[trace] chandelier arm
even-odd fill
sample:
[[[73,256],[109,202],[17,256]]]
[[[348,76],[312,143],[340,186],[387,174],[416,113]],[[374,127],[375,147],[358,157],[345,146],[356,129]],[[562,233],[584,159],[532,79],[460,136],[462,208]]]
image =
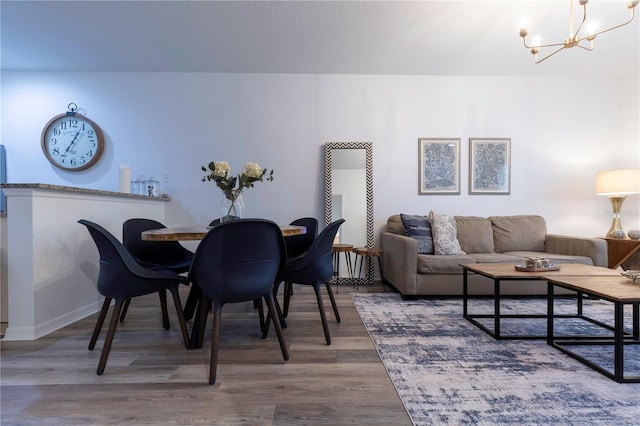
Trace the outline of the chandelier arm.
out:
[[[561,51],[565,49],[565,46],[562,47],[549,54],[541,59],[534,59],[534,61],[536,64],[540,63],[554,55]]]
[[[556,43],[552,44],[536,45],[537,46],[532,45],[528,45],[526,42],[526,37],[523,37],[523,43],[524,47],[531,49],[532,48],[542,48],[560,46],[564,46],[564,43]]]
[[[581,29],[586,21],[587,17],[587,4],[586,2],[583,6],[583,17],[577,29],[574,33],[570,34],[570,38],[574,40],[576,36],[580,33]]]
[[[588,47],[578,44],[575,46],[578,47],[588,51],[592,51],[595,49],[592,47]]]
[[[610,28],[595,32],[592,36],[593,37],[606,32],[619,28],[626,25],[630,23],[634,20],[635,14],[635,8],[631,8],[631,15],[629,19],[625,22],[615,26],[611,27]],[[590,36],[586,36],[582,39],[589,37]]]

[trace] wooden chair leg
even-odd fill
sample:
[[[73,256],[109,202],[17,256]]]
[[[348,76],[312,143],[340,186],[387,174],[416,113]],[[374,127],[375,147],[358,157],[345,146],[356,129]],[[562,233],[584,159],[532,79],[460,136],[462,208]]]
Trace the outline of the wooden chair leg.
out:
[[[274,326],[279,342],[283,358],[286,362],[289,358],[288,348],[287,346],[282,329],[278,321],[274,321]],[[277,315],[275,303],[273,297],[265,297],[267,304],[271,317]]]
[[[283,301],[284,299],[283,306],[283,316],[286,318],[288,315],[289,308],[291,295],[293,294],[292,289],[292,283],[288,282],[286,282],[285,281]]]
[[[326,288],[331,302],[335,317],[337,322],[340,323],[341,321],[336,302],[331,287],[329,283],[325,283]]]
[[[102,375],[104,371],[107,361],[112,343],[115,332],[118,324],[121,311],[124,301],[116,299],[116,302],[114,306],[109,326],[102,351],[97,371],[97,375]]]
[[[325,336],[326,344],[329,345],[331,344],[331,339],[327,321],[324,305],[321,293],[320,284],[313,286],[316,296],[317,302],[319,309],[323,328]]]
[[[167,302],[166,291],[161,289],[158,293],[159,296],[162,313],[163,328],[166,330],[170,330],[170,324],[168,315]]]
[[[206,328],[206,322],[208,315],[209,311],[208,307],[211,301],[206,295],[202,294],[198,306],[197,312],[199,312],[199,320],[197,317],[198,325],[196,328],[194,323],[194,328],[192,332],[192,348],[202,348],[203,344],[205,328]]]
[[[220,329],[221,315],[221,311],[219,307],[214,307],[213,314],[213,319],[212,342],[210,363],[209,384],[211,385],[215,384],[217,373],[218,356],[219,348]]]
[[[271,314],[269,310],[266,315],[262,330],[262,339],[266,339],[268,336],[268,334],[271,322]]]
[[[189,349],[191,346],[189,337],[189,333],[187,328],[185,319],[179,294],[177,287],[169,289],[172,294],[177,315],[184,343],[186,348]]]
[[[283,313],[279,303],[277,299],[276,299],[274,294],[274,304],[276,308],[277,317],[279,320],[281,328],[287,328],[287,324]]]
[[[96,323],[88,348],[90,350],[94,349],[105,319],[110,305],[112,300],[112,298],[105,297],[103,304]]]
[[[131,298],[127,298],[129,299],[126,299],[123,306],[122,311],[120,315],[120,322],[123,322],[125,318],[129,306],[131,301]]]
[[[184,315],[186,322],[193,318],[195,312],[198,305],[198,302],[201,296],[201,289],[196,285],[192,283],[184,308]]]

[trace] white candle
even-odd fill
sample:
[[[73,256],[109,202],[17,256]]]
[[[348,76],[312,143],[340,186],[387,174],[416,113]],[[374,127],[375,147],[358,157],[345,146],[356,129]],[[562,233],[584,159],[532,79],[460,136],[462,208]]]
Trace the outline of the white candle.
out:
[[[130,193],[131,173],[131,168],[125,165],[121,165],[119,172],[119,191],[125,193]]]

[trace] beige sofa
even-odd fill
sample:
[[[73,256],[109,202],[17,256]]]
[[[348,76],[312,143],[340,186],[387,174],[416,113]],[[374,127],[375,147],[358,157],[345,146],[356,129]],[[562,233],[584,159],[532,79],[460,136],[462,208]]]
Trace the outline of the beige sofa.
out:
[[[463,282],[461,263],[507,262],[515,264],[523,264],[526,258],[540,256],[549,258],[552,263],[579,263],[607,267],[607,248],[605,239],[574,237],[547,233],[544,217],[533,215],[478,217],[468,216],[455,216],[455,224],[462,254],[446,255],[418,254],[418,241],[405,235],[400,213],[389,217],[386,231],[381,234],[382,262],[382,278],[400,292],[403,298],[426,296],[457,296],[462,294]],[[542,281],[505,281],[502,287],[502,293],[508,295],[546,295],[546,283]],[[470,294],[493,294],[493,281],[477,275],[469,275]]]

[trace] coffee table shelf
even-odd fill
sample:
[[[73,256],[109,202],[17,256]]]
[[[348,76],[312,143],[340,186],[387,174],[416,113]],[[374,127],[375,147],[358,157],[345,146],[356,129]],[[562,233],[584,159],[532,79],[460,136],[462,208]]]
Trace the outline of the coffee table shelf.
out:
[[[606,376],[620,383],[640,383],[640,375],[625,375],[624,364],[624,346],[640,344],[640,309],[640,286],[621,276],[558,276],[548,278],[548,295],[547,340],[548,344]],[[614,303],[614,327],[603,325],[608,329],[613,331],[613,335],[603,336],[556,336],[554,310],[555,300],[554,287],[559,287]],[[613,371],[603,365],[591,360],[571,349],[571,346],[613,346]],[[624,327],[624,307],[632,306],[632,333],[626,333]]]
[[[503,298],[501,287],[504,281],[517,281],[546,280],[547,276],[569,275],[614,276],[620,276],[617,272],[607,268],[593,266],[581,264],[561,264],[559,270],[551,271],[518,271],[513,263],[481,263],[479,264],[461,264],[463,271],[463,317],[484,331],[497,340],[532,339],[547,339],[547,329],[540,334],[505,334],[503,328],[502,320],[516,318],[547,319],[548,312],[541,314],[526,313],[522,314],[501,314],[501,305]],[[494,281],[493,295],[493,312],[469,314],[469,301],[477,298],[470,295],[468,273],[481,275]],[[578,292],[576,300],[576,314],[570,314],[556,315],[557,318],[580,318],[590,320],[583,315],[582,302],[582,294]],[[493,323],[493,329],[489,328],[481,320],[488,319]]]

